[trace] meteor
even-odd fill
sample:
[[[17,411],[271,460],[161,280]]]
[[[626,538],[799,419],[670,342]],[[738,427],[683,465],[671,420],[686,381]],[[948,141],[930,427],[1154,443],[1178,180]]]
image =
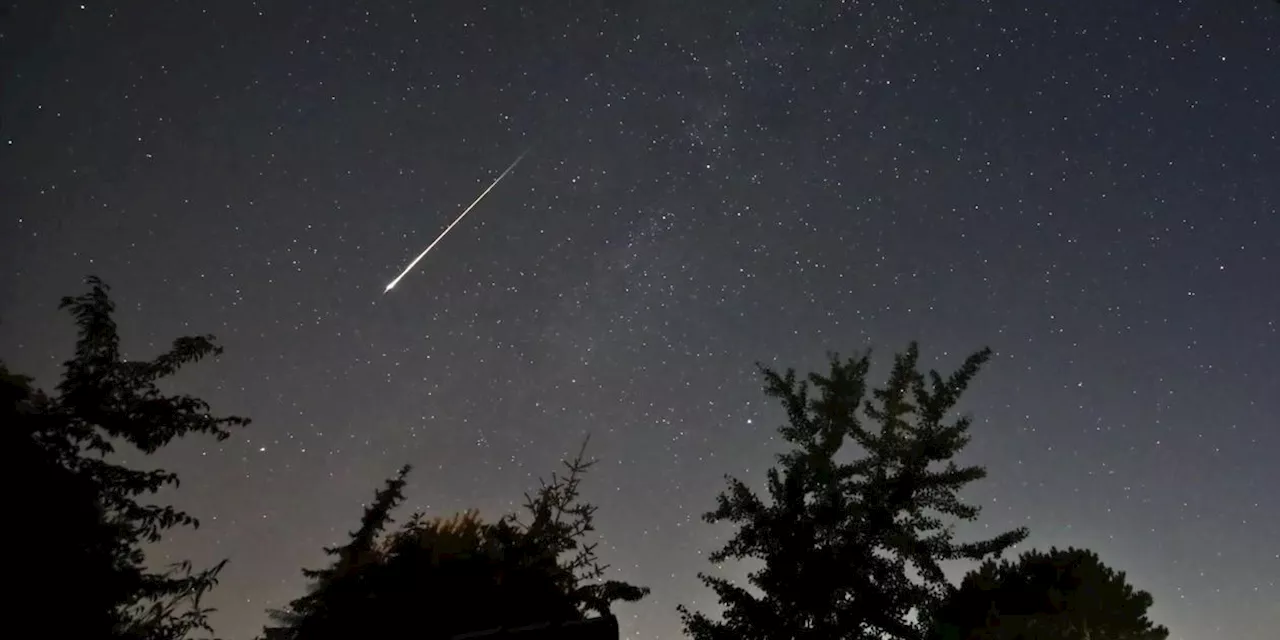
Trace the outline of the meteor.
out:
[[[453,222],[446,227],[442,233],[405,267],[403,271],[388,284],[384,290],[384,294],[390,291],[455,227],[491,190],[512,171],[528,152],[527,149],[508,167],[468,206],[462,212]]]

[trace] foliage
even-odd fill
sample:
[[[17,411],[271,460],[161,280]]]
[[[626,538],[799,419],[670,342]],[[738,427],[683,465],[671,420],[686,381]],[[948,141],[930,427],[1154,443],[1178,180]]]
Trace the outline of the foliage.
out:
[[[1125,574],[1105,566],[1094,552],[1070,548],[1062,550],[1054,548],[1047,552],[1031,551],[1021,555],[1017,561],[988,562],[968,574],[933,617],[933,637],[939,640],[1029,640],[1035,639],[1126,640],[1165,640],[1169,633],[1165,627],[1152,624],[1146,614],[1153,601],[1149,593],[1135,589],[1127,583]]]
[[[704,517],[710,523],[726,521],[736,525],[736,534],[710,558],[717,565],[731,559],[756,559],[765,565],[748,576],[756,594],[723,578],[700,574],[701,580],[715,591],[724,609],[722,621],[679,607],[688,634],[695,640],[923,638],[924,627],[910,618],[932,608],[950,589],[939,563],[957,559],[983,560],[1025,539],[1026,531],[1019,529],[980,542],[958,543],[943,517],[974,521],[981,510],[958,499],[959,489],[986,476],[983,467],[959,467],[951,460],[968,442],[969,417],[947,420],[965,389],[992,353],[985,349],[970,356],[957,371],[945,379],[933,370],[925,376],[917,371],[918,349],[914,342],[896,358],[887,385],[866,396],[869,353],[845,361],[831,354],[829,373],[799,380],[793,369],[781,374],[762,366],[766,393],[781,401],[789,420],[778,432],[792,446],[767,473],[768,504],[738,479],[728,478],[728,489],[719,496],[717,508]],[[846,463],[838,456],[850,443],[861,451]]]
[[[271,616],[280,626],[267,628],[266,633],[268,638],[327,637],[338,630],[334,623],[340,619],[345,602],[359,602],[364,596],[362,590],[368,569],[380,562],[378,538],[392,521],[391,512],[404,500],[403,491],[411,466],[405,465],[376,492],[372,502],[365,507],[358,529],[349,533],[350,541],[344,546],[324,547],[325,554],[335,558],[333,564],[327,568],[315,570],[304,569],[303,574],[310,582],[307,594],[291,602],[287,609],[270,611]]]
[[[198,520],[174,507],[141,501],[166,486],[177,486],[177,474],[161,470],[139,470],[107,460],[121,441],[149,455],[186,434],[202,434],[224,439],[249,420],[236,417],[214,417],[206,402],[192,396],[163,394],[157,385],[186,365],[221,352],[210,336],[178,338],[167,352],[150,361],[123,360],[108,285],[91,276],[88,294],[64,298],[60,306],[73,315],[78,331],[74,358],[67,361],[54,397],[32,388],[30,378],[12,375],[0,365],[6,455],[24,470],[25,488],[14,488],[10,503],[42,533],[28,537],[32,549],[18,560],[23,584],[16,608],[29,616],[59,621],[59,635],[147,640],[180,639],[199,629],[209,631],[200,597],[214,585],[223,563],[200,571],[183,561],[159,572],[148,568],[143,547],[176,526],[198,527]],[[75,576],[70,592],[65,581]]]
[[[429,519],[417,512],[399,529],[379,539],[380,532],[391,522],[390,513],[402,500],[407,466],[379,491],[347,546],[325,550],[337,558],[331,568],[303,572],[311,582],[308,594],[271,615],[278,625],[264,630],[269,640],[320,640],[393,634],[412,628],[420,638],[442,638],[486,628],[583,619],[589,611],[606,615],[612,602],[640,600],[649,591],[623,582],[602,580],[605,570],[596,557],[595,546],[582,540],[591,531],[596,506],[580,501],[580,482],[592,463],[584,459],[585,447],[567,466],[567,475],[555,474],[532,495],[526,495],[527,523],[511,514],[491,524],[483,522],[474,510],[446,519]]]

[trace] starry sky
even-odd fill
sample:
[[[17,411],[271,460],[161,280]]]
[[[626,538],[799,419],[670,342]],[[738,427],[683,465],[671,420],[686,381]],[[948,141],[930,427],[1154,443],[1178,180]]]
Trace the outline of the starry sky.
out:
[[[303,592],[299,568],[322,564],[320,546],[342,540],[376,485],[403,463],[415,464],[405,510],[506,512],[589,433],[598,466],[587,493],[600,507],[601,552],[618,577],[654,587],[651,598],[618,611],[626,638],[679,638],[677,603],[715,609],[694,575],[728,530],[700,522],[728,472],[756,483],[781,446],[774,432],[783,414],[762,395],[754,361],[812,371],[828,349],[851,353],[872,345],[881,375],[892,352],[919,338],[927,365],[948,368],[985,344],[998,352],[963,404],[977,418],[966,458],[991,472],[965,496],[986,506],[970,535],[1028,525],[1031,546],[1088,546],[1156,598],[1152,615],[1179,640],[1264,640],[1280,623],[1280,393],[1280,71],[1280,6],[1270,0],[1126,2],[685,1],[429,2],[68,2],[6,2],[0,30],[0,358],[51,388],[75,336],[57,301],[95,273],[112,284],[126,350],[140,358],[181,334],[214,332],[227,352],[180,375],[173,386],[256,422],[228,442],[185,441],[158,457],[185,479],[174,499],[204,520],[154,551],[156,559],[232,560],[212,600],[221,636],[246,640],[262,627],[265,611]],[[526,159],[388,295],[384,286],[526,148]]]

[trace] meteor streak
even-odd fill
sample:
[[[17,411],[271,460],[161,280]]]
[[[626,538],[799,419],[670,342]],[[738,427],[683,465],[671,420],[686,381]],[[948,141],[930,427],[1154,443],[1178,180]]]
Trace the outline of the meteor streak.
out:
[[[505,170],[468,206],[462,212],[450,225],[413,260],[405,267],[403,271],[388,284],[384,290],[384,294],[392,290],[414,267],[420,261],[487,195],[496,185],[512,171],[528,152],[527,149]]]

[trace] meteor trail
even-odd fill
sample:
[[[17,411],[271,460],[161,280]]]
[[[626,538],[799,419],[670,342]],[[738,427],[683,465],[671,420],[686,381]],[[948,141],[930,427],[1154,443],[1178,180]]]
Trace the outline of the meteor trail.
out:
[[[408,273],[420,261],[471,211],[495,186],[512,171],[528,152],[527,149],[505,170],[468,206],[461,213],[450,225],[413,260],[405,267],[403,271],[388,284],[384,290],[384,294],[393,289]]]

